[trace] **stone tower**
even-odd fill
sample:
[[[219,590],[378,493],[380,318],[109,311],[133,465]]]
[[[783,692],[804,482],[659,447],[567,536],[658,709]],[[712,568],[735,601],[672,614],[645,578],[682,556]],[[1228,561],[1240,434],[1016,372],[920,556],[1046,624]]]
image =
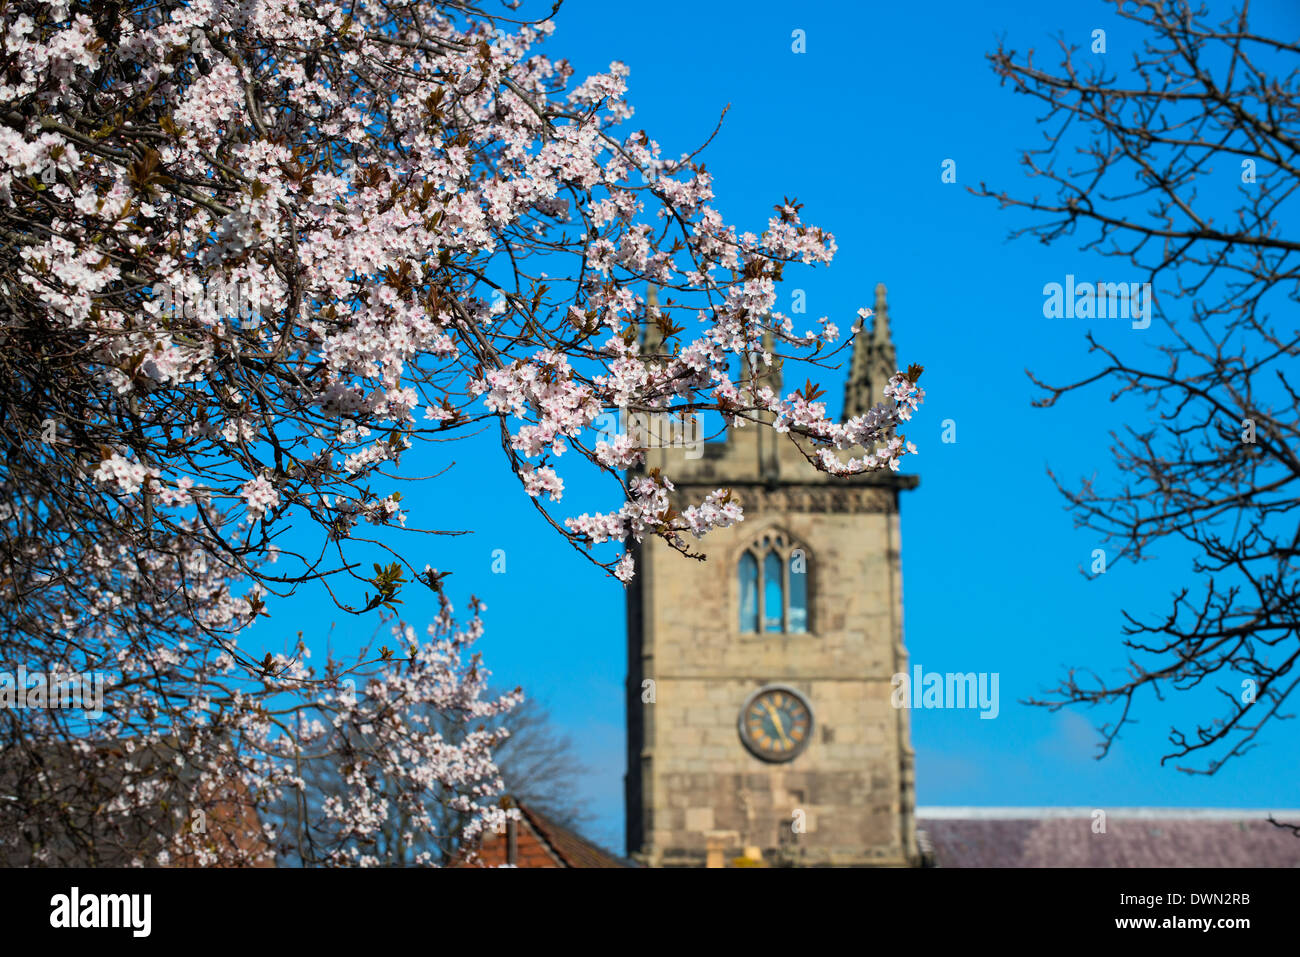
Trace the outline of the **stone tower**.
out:
[[[650,448],[646,468],[660,467],[676,484],[677,508],[725,486],[742,501],[746,521],[690,544],[707,557],[702,563],[683,556],[655,537],[641,545],[627,599],[629,655],[627,694],[628,766],[626,789],[628,855],[650,866],[716,866],[759,857],[768,865],[906,866],[916,863],[913,774],[908,711],[891,707],[892,675],[908,670],[902,632],[899,496],[919,483],[916,476],[891,472],[838,479],[816,471],[784,435],[750,427],[730,430],[726,442],[706,443],[694,459],[682,448]],[[877,286],[874,326],[856,338],[845,396],[846,416],[861,413],[883,398],[881,390],[895,368],[884,286]],[[656,351],[659,338],[650,324],[644,348]]]

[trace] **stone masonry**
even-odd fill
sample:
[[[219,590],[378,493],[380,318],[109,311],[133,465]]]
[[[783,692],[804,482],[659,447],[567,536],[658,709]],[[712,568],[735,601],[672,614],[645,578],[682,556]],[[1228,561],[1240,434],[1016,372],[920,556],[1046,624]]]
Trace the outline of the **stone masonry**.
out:
[[[649,866],[701,866],[759,859],[768,866],[908,866],[917,862],[908,711],[891,708],[891,677],[908,669],[902,634],[899,493],[918,484],[914,475],[891,473],[843,479],[816,471],[787,437],[754,426],[729,430],[727,442],[705,444],[703,458],[687,459],[682,448],[651,449],[646,468],[660,467],[676,484],[675,508],[697,502],[714,489],[729,487],[744,505],[745,522],[690,543],[706,560],[686,558],[659,539],[647,539],[637,555],[638,573],[628,591],[628,771],[626,779],[628,854]],[[738,563],[744,550],[767,531],[777,531],[807,556],[808,633],[740,633]],[[748,694],[769,683],[789,685],[808,699],[815,720],[808,748],[787,763],[768,763],[745,749],[738,730],[738,714]],[[878,288],[874,328],[856,341],[844,408],[852,414],[871,406],[895,366],[883,286]]]

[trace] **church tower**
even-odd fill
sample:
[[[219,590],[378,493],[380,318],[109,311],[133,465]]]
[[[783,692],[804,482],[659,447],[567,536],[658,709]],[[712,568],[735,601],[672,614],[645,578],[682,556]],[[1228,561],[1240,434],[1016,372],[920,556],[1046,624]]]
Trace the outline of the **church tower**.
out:
[[[892,675],[908,670],[902,634],[899,493],[918,484],[917,476],[890,472],[836,479],[812,468],[786,435],[746,426],[729,430],[727,440],[691,448],[650,448],[645,468],[660,467],[676,484],[674,507],[698,501],[717,488],[730,488],[744,505],[745,521],[690,542],[707,560],[685,558],[658,538],[646,539],[637,552],[637,573],[627,592],[629,659],[627,693],[628,765],[626,788],[628,854],[649,866],[726,866],[760,861],[769,866],[907,866],[917,863],[913,763],[907,710],[891,707]],[[874,325],[855,339],[845,397],[846,417],[861,413],[883,399],[882,388],[896,369],[884,285],[877,286]],[[662,349],[654,323],[649,323],[643,352]],[[779,390],[778,367],[764,381]]]

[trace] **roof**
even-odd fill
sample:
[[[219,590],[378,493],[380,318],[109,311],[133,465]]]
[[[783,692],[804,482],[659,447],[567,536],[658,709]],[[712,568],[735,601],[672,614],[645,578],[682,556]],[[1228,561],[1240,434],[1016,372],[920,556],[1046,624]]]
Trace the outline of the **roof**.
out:
[[[575,832],[557,824],[532,808],[521,804],[519,809],[531,826],[544,840],[552,852],[562,860],[567,867],[599,868],[615,868],[628,867],[629,863],[612,855]]]
[[[1300,824],[1300,810],[1130,808],[1030,807],[917,807],[917,825],[931,849],[936,867],[1300,867],[1300,835],[1271,823],[1270,818],[1283,823]]]
[[[511,848],[512,836],[511,831],[486,835],[479,844],[477,858],[472,864],[464,862],[452,866],[478,866],[489,867],[513,864],[518,867],[563,868],[619,868],[635,866],[630,862],[615,856],[570,829],[560,825],[528,805],[515,801],[521,820],[513,824],[513,861]]]

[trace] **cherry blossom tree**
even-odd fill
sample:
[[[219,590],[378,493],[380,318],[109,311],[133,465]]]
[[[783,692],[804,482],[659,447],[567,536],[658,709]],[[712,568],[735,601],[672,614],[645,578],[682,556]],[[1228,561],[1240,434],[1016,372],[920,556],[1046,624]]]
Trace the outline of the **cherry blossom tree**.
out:
[[[587,799],[579,793],[580,779],[589,771],[579,757],[574,740],[556,725],[541,700],[528,696],[509,709],[490,716],[476,716],[473,724],[463,720],[456,711],[429,706],[421,709],[424,718],[445,742],[462,743],[467,735],[491,735],[491,756],[503,783],[502,807],[520,804],[539,811],[565,828],[580,829],[594,820]],[[478,797],[472,792],[461,796],[455,783],[444,783],[435,797],[412,808],[421,821],[418,826],[400,810],[390,815],[376,832],[366,834],[365,852],[384,866],[407,866],[426,852],[428,861],[446,865],[471,852],[474,844],[463,841],[462,830],[476,823],[476,815],[459,808],[475,806]],[[279,864],[293,866],[311,860],[320,820],[328,834],[329,820],[321,811],[323,803],[334,798],[347,804],[349,792],[346,767],[335,760],[308,760],[303,763],[304,790],[287,790],[284,798],[264,814],[278,832]],[[405,792],[401,780],[371,773],[370,788],[391,788],[394,802]]]
[[[874,410],[836,423],[813,386],[781,396],[764,381],[777,357],[827,364],[843,343],[829,316],[804,329],[774,308],[785,267],[829,263],[836,241],[784,199],[759,233],[736,230],[711,205],[711,177],[691,153],[669,158],[645,130],[629,131],[625,65],[575,82],[571,66],[535,52],[554,24],[452,2],[13,2],[0,9],[0,298],[0,423],[4,436],[0,600],[4,664],[41,663],[44,673],[111,671],[107,725],[92,730],[56,715],[6,711],[5,736],[39,749],[54,740],[86,744],[86,736],[134,737],[151,753],[171,741],[180,764],[201,769],[175,807],[210,800],[219,782],[238,779],[254,806],[304,782],[293,766],[312,748],[341,762],[353,799],[325,809],[337,826],[305,858],[326,863],[367,862],[366,844],[394,808],[371,780],[397,781],[406,816],[423,826],[417,803],[447,782],[485,795],[498,785],[486,737],[452,744],[411,724],[423,704],[474,717],[510,708],[511,698],[483,700],[479,666],[461,663],[481,621],[457,627],[439,570],[409,559],[378,533],[428,517],[401,499],[402,456],[489,428],[499,432],[503,459],[550,527],[623,582],[636,573],[626,544],[656,534],[689,555],[687,540],[744,518],[724,488],[677,512],[667,506],[672,476],[623,477],[644,455],[626,436],[596,438],[591,424],[607,410],[716,412],[728,428],[769,427],[788,434],[815,467],[839,475],[893,467],[915,449],[896,431],[922,401],[919,365],[893,376]],[[260,659],[238,647],[237,635],[278,599],[310,585],[350,615],[392,611],[412,582],[437,591],[443,610],[423,643],[403,627],[377,657],[308,668],[308,647]],[[590,469],[608,478],[609,511],[564,515],[562,459],[567,470]],[[470,797],[465,808],[486,827],[499,812]],[[358,549],[388,550],[386,564],[361,562]],[[646,305],[647,283],[662,289],[663,305]],[[370,742],[361,756],[344,728]],[[641,349],[648,326],[660,345]]]

